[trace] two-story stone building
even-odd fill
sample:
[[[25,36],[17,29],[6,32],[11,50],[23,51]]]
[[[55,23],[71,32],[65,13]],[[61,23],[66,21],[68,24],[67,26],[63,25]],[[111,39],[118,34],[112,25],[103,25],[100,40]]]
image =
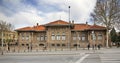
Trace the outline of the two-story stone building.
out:
[[[32,27],[25,27],[18,29],[15,30],[18,32],[18,40],[19,46],[26,46],[37,47],[41,47],[46,46],[48,48],[67,48],[82,47],[87,47],[88,43],[90,43],[90,45],[94,45],[97,44],[95,45],[101,44],[104,48],[106,44],[106,28],[102,26],[100,26],[93,24],[95,25],[90,25],[86,23],[84,24],[75,24],[74,21],[70,22],[68,22],[61,20],[56,20],[58,21],[54,21],[43,25],[39,25],[37,22],[37,25]]]

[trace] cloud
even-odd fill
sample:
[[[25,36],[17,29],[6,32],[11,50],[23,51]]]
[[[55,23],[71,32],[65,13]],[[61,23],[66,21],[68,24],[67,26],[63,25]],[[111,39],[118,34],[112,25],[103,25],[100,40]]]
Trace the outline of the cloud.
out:
[[[14,0],[16,1],[10,0],[2,0],[0,4],[0,20],[4,20],[11,23],[15,25],[15,28],[18,28],[26,26],[32,26],[36,25],[36,23],[44,24],[50,22],[50,21],[54,21],[60,19],[67,21],[68,21],[68,7],[70,4],[71,8],[71,20],[73,20],[77,23],[85,23],[85,22],[90,20],[90,13],[93,12],[96,2],[96,0],[68,0],[70,1],[66,0],[29,0],[31,1],[27,0]]]
[[[71,18],[70,16],[71,20],[75,20],[75,22],[78,22],[83,23],[89,20],[90,20],[90,13],[92,13],[96,4],[96,0],[88,0],[90,1],[86,0],[59,0],[61,1],[57,0],[37,0],[39,3],[40,6],[41,4],[44,5],[48,6],[52,6],[55,7],[53,6],[57,7],[56,10],[59,11],[60,10],[61,11],[65,11],[67,15],[68,13],[68,6],[71,6]]]

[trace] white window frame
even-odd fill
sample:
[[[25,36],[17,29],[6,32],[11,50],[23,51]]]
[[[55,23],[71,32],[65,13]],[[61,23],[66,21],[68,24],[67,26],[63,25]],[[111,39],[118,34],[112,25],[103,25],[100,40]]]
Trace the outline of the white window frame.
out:
[[[52,33],[51,38],[51,40],[55,40],[55,35],[56,34]]]
[[[81,40],[84,41],[86,40],[86,38],[85,34],[82,34]]]
[[[60,35],[58,31],[56,38],[58,40],[60,40]]]
[[[40,36],[37,36],[37,41],[40,41]]]
[[[41,41],[45,40],[44,39],[44,36],[42,34],[40,37]]]
[[[66,40],[66,36],[64,32],[63,32],[62,36],[62,40]]]
[[[102,34],[100,32],[98,35],[98,40],[102,40],[103,38]]]

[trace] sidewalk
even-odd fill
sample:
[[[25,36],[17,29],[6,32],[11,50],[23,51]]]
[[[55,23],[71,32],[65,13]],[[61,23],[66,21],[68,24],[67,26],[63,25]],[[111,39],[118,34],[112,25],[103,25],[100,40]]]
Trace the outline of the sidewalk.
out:
[[[34,51],[30,51],[28,52],[29,51],[23,52],[5,52],[4,55],[14,55],[12,56],[19,55],[82,55],[87,54],[98,53],[103,50],[105,49],[103,48],[100,50],[91,50],[93,49],[88,50],[86,47],[85,49],[75,50],[76,49],[71,50],[67,50],[61,51],[60,50],[56,51],[50,51],[46,50],[44,51],[37,51],[37,53],[34,49]]]

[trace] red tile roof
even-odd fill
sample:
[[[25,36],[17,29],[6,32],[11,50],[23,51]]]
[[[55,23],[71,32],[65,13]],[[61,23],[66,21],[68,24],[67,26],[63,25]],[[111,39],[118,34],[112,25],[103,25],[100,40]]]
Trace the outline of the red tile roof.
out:
[[[103,30],[104,29],[105,31],[106,27],[95,25],[93,25],[89,27],[89,30],[94,30],[92,29],[97,30]]]
[[[85,30],[89,28],[90,26],[91,25],[83,24],[74,24],[74,26],[73,30]]]
[[[106,30],[106,28],[102,26],[95,25],[81,24],[74,24],[74,26],[72,30]],[[26,27],[15,30],[17,31],[45,31],[46,28],[45,25],[38,25],[36,26],[30,27]],[[58,21],[54,21],[47,24],[46,25],[68,25],[70,23],[60,20],[56,20]]]
[[[45,29],[46,28],[42,25],[37,25],[39,26],[34,26],[34,30],[37,31],[44,31]]]
[[[29,30],[30,31],[31,30],[32,32],[33,28],[31,27],[22,27],[24,28],[15,29],[18,31],[28,31]]]
[[[39,26],[27,27],[22,28],[15,30],[18,31],[45,31],[45,27],[42,25],[37,25]]]
[[[62,25],[69,24],[69,23],[62,20],[56,20],[58,21],[54,21],[47,24],[45,25]]]

